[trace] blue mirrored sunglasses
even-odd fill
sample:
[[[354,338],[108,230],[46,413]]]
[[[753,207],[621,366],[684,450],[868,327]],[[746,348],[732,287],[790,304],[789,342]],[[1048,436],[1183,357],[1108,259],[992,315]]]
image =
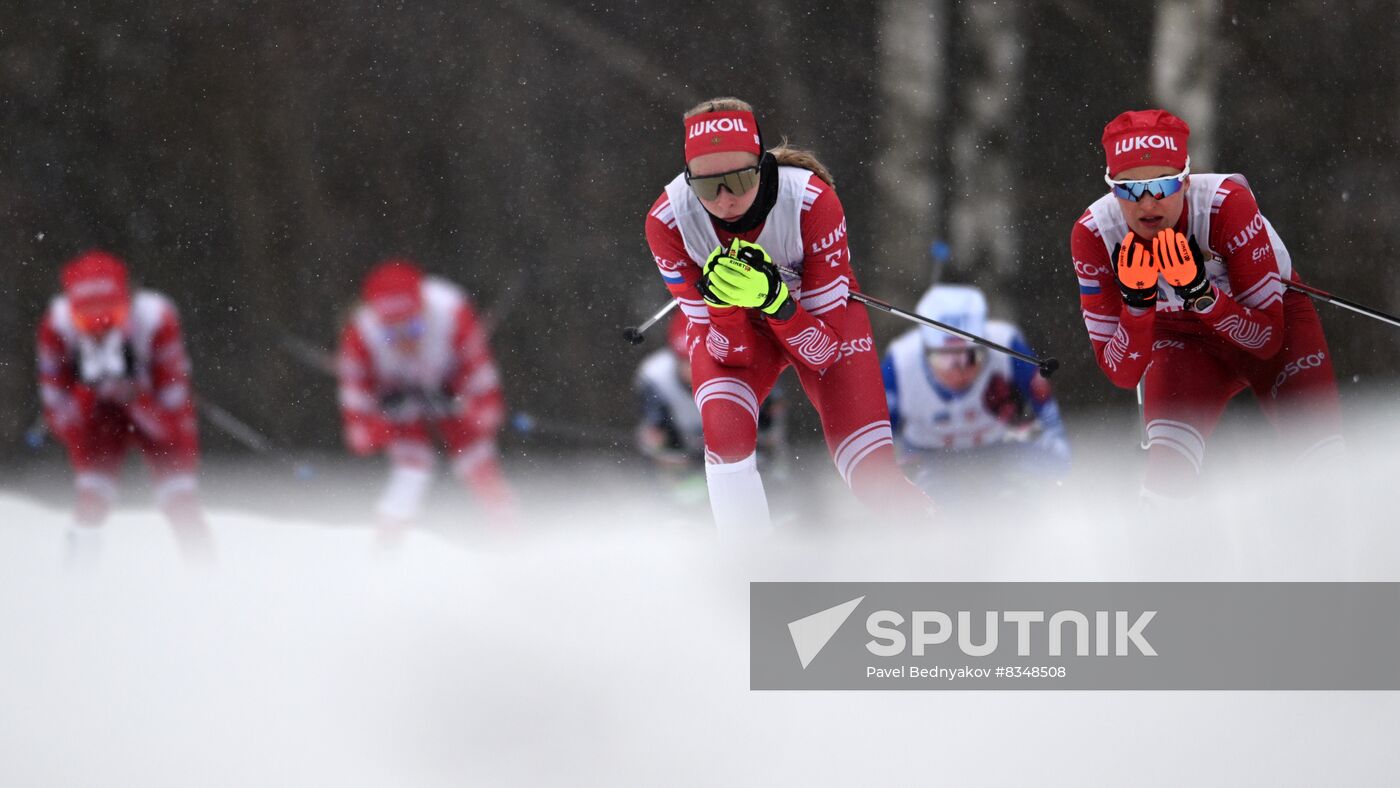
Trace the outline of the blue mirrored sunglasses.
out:
[[[1185,167],[1180,174],[1145,180],[1114,180],[1106,173],[1104,177],[1105,181],[1111,188],[1114,195],[1120,199],[1136,202],[1149,195],[1156,199],[1162,199],[1175,194],[1181,190],[1190,171],[1189,158]]]

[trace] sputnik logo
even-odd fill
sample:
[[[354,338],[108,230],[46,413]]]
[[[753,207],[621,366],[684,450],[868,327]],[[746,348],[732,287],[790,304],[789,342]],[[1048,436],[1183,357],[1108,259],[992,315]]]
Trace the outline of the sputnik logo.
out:
[[[864,595],[852,600],[818,612],[789,623],[788,628],[803,669],[806,669],[863,600]]]

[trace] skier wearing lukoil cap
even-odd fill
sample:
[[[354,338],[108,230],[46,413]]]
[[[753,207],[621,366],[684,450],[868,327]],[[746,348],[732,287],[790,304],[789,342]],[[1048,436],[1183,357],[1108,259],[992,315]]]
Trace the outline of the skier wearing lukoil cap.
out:
[[[782,371],[791,364],[820,416],[828,447],[840,476],[860,500],[877,511],[918,516],[928,511],[930,501],[903,477],[895,462],[891,429],[866,308],[847,299],[858,286],[851,266],[844,212],[826,168],[811,153],[784,146],[765,151],[753,108],[739,99],[721,98],[703,102],[684,114],[686,168],[669,183],[646,217],[646,237],[663,279],[689,321],[688,343],[695,398],[702,415],[711,509],[721,536],[740,538],[766,533],[771,523],[767,498],[756,465],[755,450],[759,409]]]
[[[1103,129],[1108,192],[1093,203],[1073,226],[1070,249],[1079,284],[1082,313],[1097,362],[1114,385],[1130,389],[1142,381],[1148,456],[1142,495],[1150,502],[1186,498],[1195,490],[1205,457],[1205,445],[1230,398],[1250,387],[1287,450],[1308,464],[1328,462],[1343,451],[1338,396],[1327,343],[1317,314],[1308,297],[1284,288],[1283,280],[1298,280],[1289,252],[1260,209],[1246,179],[1240,174],[1192,173],[1188,148],[1189,126],[1167,111],[1155,109],[1122,113]]]

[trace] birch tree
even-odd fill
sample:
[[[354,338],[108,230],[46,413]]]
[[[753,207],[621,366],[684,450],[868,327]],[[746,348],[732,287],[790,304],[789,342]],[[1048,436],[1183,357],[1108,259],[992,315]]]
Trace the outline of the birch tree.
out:
[[[1215,167],[1215,131],[1217,91],[1221,62],[1221,47],[1216,35],[1221,15],[1220,0],[1166,0],[1156,6],[1155,34],[1153,40],[1153,89],[1156,100],[1164,108],[1185,119],[1192,129],[1190,143],[1192,170],[1209,173]]]
[[[1020,237],[1015,208],[1016,142],[1026,131],[1019,124],[1025,54],[1020,26],[1021,9],[1017,3],[977,0],[960,4],[958,35],[965,54],[959,63],[960,75],[950,153],[952,171],[949,224],[954,268],[986,289],[992,311],[1004,313],[1011,306],[1007,287],[1019,265]]]
[[[945,108],[945,43],[947,16],[944,0],[886,0],[880,7],[879,38],[879,86],[881,102],[879,129],[880,153],[875,170],[879,212],[874,238],[879,270],[892,286],[917,292],[931,281],[933,271],[927,251],[931,240],[943,234],[942,200],[938,180],[938,162],[941,149],[939,122]]]

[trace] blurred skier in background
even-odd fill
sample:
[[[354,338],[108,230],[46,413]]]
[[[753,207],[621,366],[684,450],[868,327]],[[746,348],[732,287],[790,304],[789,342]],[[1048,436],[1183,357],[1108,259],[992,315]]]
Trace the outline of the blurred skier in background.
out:
[[[133,445],[139,447],[153,477],[155,499],[173,527],[182,557],[197,563],[213,559],[213,542],[199,503],[196,473],[199,459],[198,436],[190,380],[190,367],[175,306],[165,295],[145,288],[131,292],[126,264],[108,252],[93,249],[75,258],[61,271],[62,293],[51,300],[37,331],[39,385],[46,426],[66,448],[75,474],[76,500],[73,521],[66,539],[69,565],[91,566],[100,552],[100,529],[117,497],[119,475],[127,450]]]
[[[1160,109],[1124,112],[1106,125],[1102,137],[1109,191],[1091,205],[1073,226],[1070,247],[1080,289],[1081,310],[1097,362],[1114,385],[1130,389],[1143,382],[1145,428],[1149,446],[1143,496],[1148,502],[1188,498],[1198,485],[1206,444],[1229,399],[1249,387],[1280,436],[1283,449],[1308,465],[1327,465],[1343,453],[1339,399],[1328,346],[1316,311],[1308,296],[1284,288],[1282,280],[1299,280],[1288,250],[1261,211],[1245,178],[1238,174],[1191,173],[1188,151],[1189,126],[1174,115]]]
[[[362,298],[342,331],[337,367],[345,439],[350,449],[361,457],[385,451],[391,464],[390,477],[376,507],[382,543],[392,547],[419,516],[436,467],[435,438],[445,446],[452,474],[469,488],[494,524],[509,524],[515,520],[515,499],[500,470],[496,438],[506,413],[497,369],[478,319],[466,294],[458,286],[438,277],[427,276],[410,261],[395,259],[381,263],[368,274],[362,286]]]
[[[1069,469],[1070,448],[1050,384],[1032,364],[983,348],[955,335],[929,327],[917,327],[893,340],[883,362],[883,378],[900,460],[909,478],[940,501],[977,498],[991,491],[1008,491],[1007,483],[1052,482],[1063,477]],[[1033,356],[1019,329],[1008,322],[987,319],[987,302],[981,289],[967,285],[948,284],[931,287],[918,302],[917,313]]]
[[[711,509],[722,539],[742,539],[772,530],[768,499],[757,467],[756,450],[760,407],[783,370],[792,365],[821,419],[828,448],[839,475],[862,502],[875,510],[918,519],[932,509],[929,500],[903,477],[896,464],[887,408],[881,393],[879,365],[865,306],[848,302],[851,289],[859,287],[851,266],[845,216],[828,170],[811,153],[784,145],[766,151],[752,106],[736,98],[718,98],[701,103],[683,114],[685,169],[670,181],[647,214],[644,231],[662,278],[689,321],[688,346],[695,396],[702,418]]]
[[[636,432],[637,445],[642,454],[651,459],[677,500],[688,503],[705,503],[704,442],[702,419],[694,398],[687,342],[688,319],[678,312],[668,324],[667,347],[654,351],[644,358],[635,375],[634,386],[638,396],[641,416]],[[787,402],[779,384],[760,407],[757,446],[770,482],[783,482],[789,465],[786,442]]]

